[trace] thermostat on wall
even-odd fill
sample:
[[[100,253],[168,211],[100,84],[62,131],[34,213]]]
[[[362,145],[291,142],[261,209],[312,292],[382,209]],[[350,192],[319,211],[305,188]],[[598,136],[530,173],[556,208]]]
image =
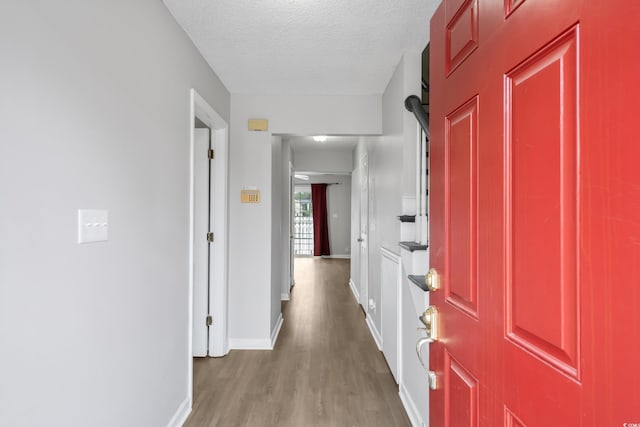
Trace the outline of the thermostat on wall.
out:
[[[259,203],[260,201],[260,191],[255,187],[245,187],[245,188],[241,190],[241,203]]]

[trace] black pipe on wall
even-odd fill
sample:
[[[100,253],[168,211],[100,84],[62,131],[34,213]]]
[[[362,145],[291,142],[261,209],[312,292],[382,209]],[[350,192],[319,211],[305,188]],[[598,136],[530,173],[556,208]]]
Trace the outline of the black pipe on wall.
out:
[[[430,139],[429,122],[429,116],[423,107],[421,100],[417,95],[411,95],[406,98],[404,103],[405,107],[408,111],[413,113],[420,124],[427,137],[428,141]]]

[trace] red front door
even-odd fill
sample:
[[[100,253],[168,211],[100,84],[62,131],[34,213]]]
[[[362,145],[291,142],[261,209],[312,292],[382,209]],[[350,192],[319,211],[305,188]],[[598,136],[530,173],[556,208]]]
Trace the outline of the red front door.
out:
[[[441,274],[443,289],[431,292],[431,302],[440,312],[440,340],[431,345],[430,367],[438,377],[438,389],[430,392],[430,426],[625,426],[640,425],[640,132],[636,123],[640,120],[640,9],[638,2],[617,0],[444,0],[431,21],[431,265]]]

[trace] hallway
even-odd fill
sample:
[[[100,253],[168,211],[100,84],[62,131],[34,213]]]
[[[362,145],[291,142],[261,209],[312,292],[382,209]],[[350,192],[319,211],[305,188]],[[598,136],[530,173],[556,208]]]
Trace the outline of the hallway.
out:
[[[410,426],[409,421],[400,401],[397,388],[381,353],[377,349],[364,321],[364,316],[349,288],[349,261],[340,259],[297,258],[296,263],[296,285],[292,292],[292,301],[283,305],[284,323],[274,351],[232,351],[227,357],[216,359],[195,359],[194,364],[194,407],[185,427],[223,426]]]

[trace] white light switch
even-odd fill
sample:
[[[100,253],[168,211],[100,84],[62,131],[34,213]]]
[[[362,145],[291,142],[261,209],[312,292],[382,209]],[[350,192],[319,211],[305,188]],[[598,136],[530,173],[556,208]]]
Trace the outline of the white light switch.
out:
[[[108,210],[80,209],[78,212],[78,243],[84,243],[104,241],[108,241],[108,230],[109,226],[108,221]]]

